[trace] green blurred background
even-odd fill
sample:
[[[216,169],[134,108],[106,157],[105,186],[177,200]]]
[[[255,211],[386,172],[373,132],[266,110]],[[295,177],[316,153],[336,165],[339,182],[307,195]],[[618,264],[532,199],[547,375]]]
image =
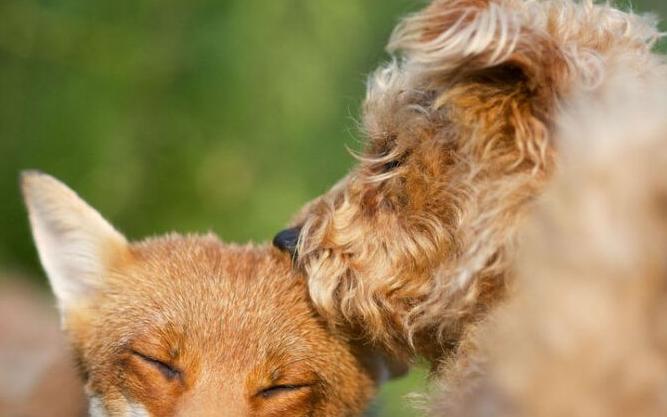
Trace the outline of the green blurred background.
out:
[[[423,5],[423,0],[115,0],[0,0],[0,221],[0,273],[35,277],[43,283],[18,192],[17,175],[21,169],[36,168],[52,174],[69,184],[131,238],[171,231],[214,231],[227,241],[269,240],[304,202],[325,191],[354,164],[344,146],[358,147],[357,121],[366,75],[387,58],[382,48],[398,17]],[[408,409],[398,405],[403,392],[422,386],[423,372],[387,386],[380,404],[382,416],[408,416]],[[636,0],[635,10],[652,10],[667,17],[666,0]]]

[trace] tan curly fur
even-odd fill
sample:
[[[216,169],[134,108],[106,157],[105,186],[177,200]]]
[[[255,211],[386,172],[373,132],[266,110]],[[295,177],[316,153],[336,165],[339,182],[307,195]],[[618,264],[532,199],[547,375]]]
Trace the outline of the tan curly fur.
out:
[[[667,328],[663,320],[667,315],[667,121],[667,89],[664,82],[656,81],[648,91],[645,85],[620,76],[600,96],[579,98],[562,116],[558,136],[562,155],[558,173],[520,233],[521,238],[513,296],[483,323],[466,342],[467,360],[452,361],[432,415],[454,417],[626,417],[655,417],[667,415]]]
[[[421,354],[436,364],[446,354],[456,348],[469,323],[476,323],[505,294],[511,267],[515,230],[528,205],[543,189],[553,170],[558,145],[554,140],[555,119],[569,98],[577,94],[596,95],[616,73],[631,78],[649,78],[661,62],[650,50],[659,35],[652,19],[622,12],[610,6],[570,0],[436,0],[422,11],[403,19],[394,32],[388,45],[395,58],[370,77],[363,115],[366,144],[354,170],[323,196],[306,206],[293,223],[301,228],[296,265],[306,273],[312,298],[328,321],[361,332],[369,339],[405,359]]]

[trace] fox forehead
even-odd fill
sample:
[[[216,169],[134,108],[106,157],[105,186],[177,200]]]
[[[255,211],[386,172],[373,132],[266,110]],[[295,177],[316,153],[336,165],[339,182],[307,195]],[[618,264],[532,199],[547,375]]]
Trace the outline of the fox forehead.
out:
[[[269,247],[225,245],[214,236],[182,236],[173,234],[165,237],[151,239],[130,245],[128,253],[113,263],[98,295],[79,308],[73,309],[67,322],[72,324],[72,333],[97,325],[108,330],[112,322],[116,330],[100,340],[110,344],[126,345],[139,341],[157,348],[169,349],[167,355],[178,354],[185,347],[190,350],[204,350],[210,355],[215,353],[238,357],[240,353],[253,353],[251,347],[288,345],[289,350],[298,346],[300,334],[317,333],[318,322],[310,305],[306,286],[302,278],[292,273],[288,257]]]

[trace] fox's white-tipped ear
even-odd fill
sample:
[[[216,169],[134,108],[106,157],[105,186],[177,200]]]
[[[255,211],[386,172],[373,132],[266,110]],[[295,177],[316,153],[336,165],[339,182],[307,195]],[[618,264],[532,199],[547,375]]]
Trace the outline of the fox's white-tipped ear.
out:
[[[127,250],[127,240],[118,232],[98,213],[69,188],[51,176],[30,170],[21,174],[21,187],[28,210],[33,235],[41,262],[46,272],[62,313],[74,304],[84,300],[100,288],[106,270],[112,261]]]

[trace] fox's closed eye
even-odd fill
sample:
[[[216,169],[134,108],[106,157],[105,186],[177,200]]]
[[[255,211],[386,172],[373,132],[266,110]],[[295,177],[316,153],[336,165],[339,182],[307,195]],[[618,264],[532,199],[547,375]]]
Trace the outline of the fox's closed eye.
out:
[[[132,351],[132,354],[140,359],[144,362],[152,366],[158,370],[166,379],[170,381],[179,378],[181,375],[181,371],[175,367],[169,364],[148,355],[146,355],[137,351]]]
[[[256,394],[266,399],[274,397],[280,395],[295,392],[301,391],[312,387],[313,384],[285,384],[281,385],[276,385],[262,389]]]

